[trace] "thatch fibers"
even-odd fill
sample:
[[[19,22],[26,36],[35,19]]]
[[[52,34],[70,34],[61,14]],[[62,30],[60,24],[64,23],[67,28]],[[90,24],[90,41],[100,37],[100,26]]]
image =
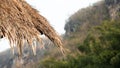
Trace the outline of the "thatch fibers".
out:
[[[25,39],[29,45],[32,46],[33,40],[35,39],[40,42],[41,42],[41,39],[39,35],[43,34],[42,33],[46,36],[56,45],[62,50],[63,48],[62,44],[61,39],[55,31],[50,25],[48,21],[41,15],[39,14],[37,10],[33,8],[28,4],[24,1],[26,0],[0,0],[0,32],[1,36],[8,38],[9,42],[10,40],[10,45],[12,49],[13,47],[13,45],[17,45],[20,56],[22,53],[22,47],[24,43]]]

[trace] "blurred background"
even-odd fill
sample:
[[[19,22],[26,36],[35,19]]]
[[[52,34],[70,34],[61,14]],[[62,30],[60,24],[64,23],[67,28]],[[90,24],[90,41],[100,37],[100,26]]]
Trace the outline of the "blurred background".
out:
[[[26,0],[32,7],[38,10],[40,14],[44,16],[49,22],[51,25],[59,34],[62,38],[66,52],[65,56],[63,56],[57,47],[55,47],[53,43],[45,37],[43,37],[43,41],[45,46],[45,49],[40,49],[39,45],[40,45],[36,40],[37,48],[37,54],[38,55],[34,56],[30,48],[26,46],[25,47],[23,51],[23,59],[21,63],[23,67],[24,68],[119,68],[120,66],[120,0]],[[16,63],[20,64],[17,57],[18,55],[15,51],[15,55],[13,55],[10,49],[8,40],[5,38],[2,39],[0,39],[0,68],[16,68]],[[24,45],[28,45],[27,43]]]

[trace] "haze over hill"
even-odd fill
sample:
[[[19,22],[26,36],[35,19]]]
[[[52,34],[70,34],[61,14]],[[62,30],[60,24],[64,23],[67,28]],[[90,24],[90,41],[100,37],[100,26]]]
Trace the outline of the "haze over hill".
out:
[[[69,50],[66,61],[65,59],[61,60],[53,58],[53,57],[45,59],[41,64],[46,68],[119,68],[120,66],[120,19],[120,0],[103,0],[103,1],[96,3],[92,6],[86,7],[88,8],[81,9],[72,15],[66,22],[65,28],[66,32],[64,38],[64,44]]]
[[[41,57],[41,53],[38,53],[37,58],[40,58],[36,61],[32,61],[28,62],[25,66],[29,68],[119,68],[120,66],[120,26],[120,0],[104,0],[97,3],[93,4],[93,6],[88,6],[90,7],[84,8],[79,10],[69,17],[67,21],[66,20],[65,28],[66,32],[64,36],[63,35],[63,40],[65,48],[67,48],[67,59],[63,59],[63,55],[62,57],[61,54],[56,51],[58,51],[57,49],[53,49],[54,47],[54,46],[49,49],[49,47],[47,47],[48,49],[49,50],[44,52],[46,53],[42,53],[42,59],[39,57]],[[5,54],[9,53],[7,52],[5,53],[0,55],[0,59],[2,60],[3,59],[4,61],[3,57],[8,59],[4,62],[12,61],[4,65],[3,63],[3,67],[8,65],[13,66],[9,63],[13,62],[14,59],[8,58],[8,56],[5,57]],[[24,59],[30,60],[34,57],[30,57],[32,58],[26,58]],[[2,63],[2,61],[0,64],[1,67]],[[33,62],[35,63],[33,64],[32,62]],[[48,43],[47,45],[49,45]],[[1,57],[2,55],[2,59]]]
[[[65,22],[69,16],[75,12],[80,9],[88,6],[93,4],[94,3],[98,1],[101,1],[99,0],[90,0],[92,1],[86,0],[56,0],[58,1],[54,0],[26,0],[31,6],[32,4],[32,7],[36,8],[40,13],[41,14],[47,18],[50,23],[55,29],[58,33],[63,34],[65,33],[64,28]],[[0,44],[3,46],[0,46],[0,52],[5,50],[10,47],[9,44],[8,40],[2,39],[1,41],[0,39]]]
[[[64,28],[65,22],[70,15],[75,13],[77,11],[82,8],[84,8],[91,5],[96,2],[101,0],[25,0],[35,8],[39,10],[37,11],[40,11],[40,15],[41,14],[47,18],[50,23],[55,29],[58,33],[63,34],[65,33]]]

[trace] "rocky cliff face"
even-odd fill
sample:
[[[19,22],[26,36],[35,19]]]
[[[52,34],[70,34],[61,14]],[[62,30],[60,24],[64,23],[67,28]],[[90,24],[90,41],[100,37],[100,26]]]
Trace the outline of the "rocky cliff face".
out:
[[[101,24],[103,21],[113,19],[111,20],[119,19],[120,17],[120,0],[103,0],[105,1],[101,1],[97,3],[96,3],[92,6],[90,6],[86,8],[82,9],[78,11],[70,17],[69,18],[65,26],[66,35],[69,36],[73,35],[72,34],[72,33],[76,33],[76,32],[80,34],[87,34],[87,31],[90,31],[88,30],[92,27],[90,26],[95,26]]]
[[[119,14],[120,16],[120,0],[105,0],[105,4],[109,10],[109,13],[112,20],[117,19],[120,17]]]
[[[24,68],[35,68],[31,66],[33,66],[33,65],[43,59],[45,55],[45,53],[48,53],[49,51],[50,50],[54,47],[52,42],[50,40],[46,39],[44,39],[43,42],[45,46],[45,49],[41,49],[40,46],[40,45],[37,41],[36,44],[37,42],[37,47],[36,51],[37,55],[34,56],[32,51],[30,47],[26,44],[25,45],[25,49],[24,47],[22,59],[19,59],[18,56],[17,52],[15,52],[14,56],[9,48],[7,51],[5,51],[0,53],[0,68],[18,68],[22,66]],[[15,51],[17,51],[16,49]]]

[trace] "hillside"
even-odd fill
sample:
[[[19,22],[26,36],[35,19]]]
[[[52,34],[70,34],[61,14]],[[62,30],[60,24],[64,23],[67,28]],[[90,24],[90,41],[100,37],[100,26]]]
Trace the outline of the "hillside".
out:
[[[120,7],[120,1],[118,0],[105,0],[98,2],[94,4],[93,5],[86,8],[81,9],[69,17],[69,18],[66,23],[64,28],[66,32],[65,34],[65,38],[67,41],[66,40],[66,45],[78,45],[83,42],[86,38],[88,34],[92,27],[93,28],[95,26],[97,26],[103,23],[104,21],[109,20],[115,20],[119,19]],[[68,41],[70,42],[67,42]]]
[[[66,32],[63,36],[63,40],[64,46],[66,50],[66,57],[63,58],[63,54],[61,57],[61,53],[58,52],[57,49],[52,49],[54,48],[53,44],[50,44],[48,43],[51,42],[47,40],[47,41],[44,40],[46,50],[40,50],[38,46],[37,52],[37,56],[33,56],[33,53],[28,49],[24,49],[28,51],[24,52],[24,54],[28,55],[28,57],[24,57],[24,68],[118,68],[120,67],[119,63],[120,65],[120,19],[119,21],[120,15],[120,0],[104,0],[93,4],[93,5],[86,8],[81,9],[69,17],[67,21],[66,20],[65,28],[64,28]],[[14,68],[14,63],[12,62],[16,61],[16,58],[14,56],[10,55],[10,50],[9,50],[0,54],[0,68]],[[29,53],[30,51],[30,55]]]
[[[60,60],[56,60],[56,59],[52,57],[44,60],[43,61],[42,63],[45,68],[119,68],[120,66],[120,45],[120,24],[119,20],[120,16],[120,1],[118,0],[104,0],[93,4],[93,5],[86,8],[81,9],[69,17],[69,18],[66,23],[65,28],[66,34],[65,32],[64,40],[64,44],[69,50],[69,52],[67,54],[67,59]]]
[[[42,45],[37,42],[36,41],[37,45],[36,49],[37,47],[36,51],[37,55],[34,56],[32,51],[30,47],[29,47],[27,43],[25,45],[23,48],[25,48],[23,50],[22,63],[24,68],[34,68],[34,64],[35,65],[41,60],[45,57],[45,55],[50,53],[52,48],[54,48],[53,43],[49,40],[47,38],[43,38],[43,42],[45,47],[45,49],[41,49],[40,45]],[[13,56],[12,51],[13,50],[9,49],[5,51],[0,53],[0,68],[15,68],[20,65],[21,65],[21,62],[18,58],[18,54],[16,49],[17,49],[15,46],[14,50],[15,48],[15,53]]]
[[[119,19],[120,5],[119,6],[120,2],[119,0],[106,0],[104,1],[103,1],[93,4],[93,6],[90,6],[86,8],[81,9],[74,14],[69,17],[68,21],[67,21],[64,29],[65,29],[67,37],[68,36],[69,36],[76,33],[77,32],[80,34],[82,34],[82,36],[87,34],[88,33],[85,33],[89,31],[91,27],[98,25],[99,25],[105,20],[112,20]]]

